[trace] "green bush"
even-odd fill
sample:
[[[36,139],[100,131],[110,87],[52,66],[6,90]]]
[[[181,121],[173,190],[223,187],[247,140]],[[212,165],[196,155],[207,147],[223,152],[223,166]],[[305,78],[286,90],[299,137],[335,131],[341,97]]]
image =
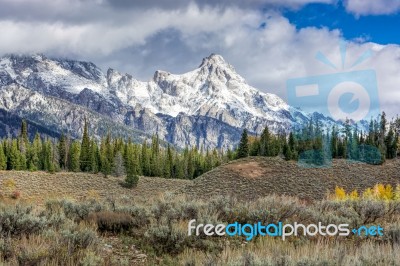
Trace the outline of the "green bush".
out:
[[[105,207],[95,200],[91,200],[86,202],[80,203],[74,203],[70,201],[64,200],[61,203],[63,210],[67,218],[68,218],[75,221],[79,221],[87,219],[88,215],[91,213],[95,212],[99,212],[105,209]]]
[[[132,188],[137,186],[139,180],[139,176],[137,175],[127,174],[126,178],[125,179],[125,186],[129,188]]]
[[[148,210],[147,208],[139,206],[130,206],[128,207],[119,207],[115,209],[117,210],[115,211],[129,214],[132,218],[132,225],[137,228],[142,227],[149,224],[151,215]]]
[[[78,251],[79,250],[90,249],[88,248],[94,245],[98,242],[98,238],[96,232],[91,229],[86,227],[82,228],[79,228],[79,226],[75,225],[70,228],[65,229],[61,231],[62,241],[67,247],[68,248],[68,252],[70,255]]]
[[[48,226],[48,222],[45,217],[38,217],[32,213],[32,207],[23,207],[19,205],[14,206],[16,207],[5,207],[0,210],[0,236],[16,235],[31,234],[41,231]]]
[[[130,215],[126,213],[106,211],[100,211],[102,212],[93,213],[89,214],[87,220],[96,223],[99,231],[103,232],[107,231],[117,233],[130,230],[133,225],[133,220]]]
[[[178,229],[176,227],[164,225],[159,226],[151,227],[145,234],[146,239],[156,252],[158,254],[168,253],[169,254],[179,254],[184,250],[185,246],[185,238],[187,238],[186,232]]]

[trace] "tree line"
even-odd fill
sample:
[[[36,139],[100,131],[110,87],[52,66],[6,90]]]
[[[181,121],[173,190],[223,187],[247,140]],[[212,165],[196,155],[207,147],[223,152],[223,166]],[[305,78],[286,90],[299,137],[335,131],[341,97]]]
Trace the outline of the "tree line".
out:
[[[150,141],[146,140],[141,144],[134,143],[130,140],[125,141],[121,138],[113,138],[108,134],[99,141],[89,135],[87,122],[85,122],[82,139],[75,140],[63,134],[57,139],[43,138],[37,133],[31,142],[28,137],[27,122],[22,120],[20,132],[18,136],[14,138],[9,137],[0,141],[0,170],[25,170],[34,171],[38,170],[51,172],[62,171],[101,173],[105,176],[111,175],[118,176],[127,175],[127,183],[133,186],[138,182],[138,175],[172,178],[192,179],[206,172],[228,160],[228,158],[233,159],[231,152],[225,153],[216,149],[211,150],[207,149],[188,148],[178,151],[169,145],[165,146],[161,145],[158,136],[154,135]]]
[[[368,129],[364,132],[351,124],[348,119],[342,127],[334,126],[328,130],[324,129],[318,120],[311,120],[307,125],[287,133],[282,132],[274,135],[266,126],[260,136],[249,136],[247,130],[243,131],[240,142],[235,150],[223,150],[188,147],[182,150],[178,150],[169,145],[162,145],[157,135],[152,136],[151,140],[145,140],[140,144],[121,138],[113,138],[110,133],[98,140],[90,136],[87,121],[84,125],[82,140],[72,139],[64,134],[57,138],[42,138],[38,132],[31,141],[28,137],[28,126],[26,121],[22,121],[20,131],[17,137],[10,137],[0,140],[0,170],[24,170],[35,171],[39,170],[51,172],[62,171],[101,173],[105,176],[111,175],[118,176],[126,175],[128,184],[133,187],[138,181],[138,176],[156,176],[168,178],[192,179],[228,161],[249,156],[266,156],[270,157],[281,156],[288,160],[296,160],[310,164],[323,165],[333,158],[341,158],[365,162],[372,164],[381,164],[387,159],[391,159],[397,157],[400,126],[400,118],[388,123],[384,112],[378,119],[371,120]]]
[[[357,125],[352,125],[350,120],[347,119],[341,129],[336,125],[329,129],[324,129],[320,121],[316,120],[310,120],[308,124],[293,130],[288,134],[284,133],[272,134],[266,126],[260,137],[249,137],[247,130],[244,130],[237,150],[237,157],[240,158],[248,156],[274,156],[281,155],[287,160],[297,160],[308,164],[323,165],[329,162],[333,158],[339,158],[365,162],[371,164],[381,164],[387,159],[392,159],[397,157],[400,127],[400,119],[398,118],[388,124],[386,117],[384,111],[379,118],[371,119],[368,129],[364,131],[360,130]]]

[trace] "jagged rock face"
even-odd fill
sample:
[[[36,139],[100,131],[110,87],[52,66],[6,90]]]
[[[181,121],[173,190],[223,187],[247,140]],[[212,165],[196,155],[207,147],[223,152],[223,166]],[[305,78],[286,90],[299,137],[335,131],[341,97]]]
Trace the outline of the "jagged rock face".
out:
[[[203,59],[198,69],[181,75],[177,75],[162,71],[156,71],[152,80],[144,82],[135,79],[130,75],[109,69],[105,75],[94,63],[57,59],[49,59],[42,55],[25,56],[21,55],[10,55],[0,58],[0,109],[52,130],[72,132],[76,138],[80,136],[84,119],[89,117],[93,133],[99,136],[108,129],[123,136],[129,136],[141,140],[147,136],[157,133],[159,137],[179,147],[196,146],[225,148],[235,146],[239,139],[243,128],[247,128],[251,133],[260,134],[267,124],[272,131],[286,130],[294,123],[301,123],[308,120],[308,116],[287,105],[284,101],[274,94],[263,93],[248,85],[221,56],[213,54]]]

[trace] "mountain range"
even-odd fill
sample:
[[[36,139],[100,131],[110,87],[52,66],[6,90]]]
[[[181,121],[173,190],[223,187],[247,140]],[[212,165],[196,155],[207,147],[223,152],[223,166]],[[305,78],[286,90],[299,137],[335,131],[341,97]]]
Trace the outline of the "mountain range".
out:
[[[241,133],[244,127],[252,134],[260,134],[266,125],[272,131],[288,130],[291,125],[304,123],[309,120],[310,116],[290,106],[275,94],[264,93],[248,84],[222,56],[213,54],[203,59],[200,65],[192,71],[180,75],[158,70],[150,81],[139,81],[128,74],[124,74],[110,68],[105,73],[93,63],[57,58],[48,58],[43,55],[20,55],[10,54],[0,58],[0,136],[15,135],[18,131],[20,119],[28,120],[31,135],[36,131],[51,136],[56,136],[63,132],[74,138],[81,137],[85,118],[89,121],[91,134],[99,138],[108,132],[123,137],[129,137],[138,142],[157,134],[163,140],[181,148],[188,146],[202,146],[206,148],[226,148],[235,146],[240,138]]]

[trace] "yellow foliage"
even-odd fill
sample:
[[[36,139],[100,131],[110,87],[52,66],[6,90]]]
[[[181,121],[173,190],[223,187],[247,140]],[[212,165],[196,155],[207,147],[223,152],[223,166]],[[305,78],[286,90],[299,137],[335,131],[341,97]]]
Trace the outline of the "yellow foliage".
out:
[[[8,178],[3,181],[3,185],[4,189],[8,192],[14,191],[16,187],[16,183],[14,179],[12,178]]]
[[[376,184],[374,187],[374,195],[376,199],[383,200],[385,197],[386,190],[384,185],[382,184]]]
[[[340,187],[336,187],[335,190],[335,199],[338,200],[345,200],[346,198],[346,193],[344,189]]]
[[[394,196],[394,198],[392,199],[396,200],[400,200],[400,185],[398,184],[395,189]]]
[[[385,200],[390,200],[394,199],[393,187],[389,184],[387,186],[386,184],[385,190],[385,194],[384,196]]]
[[[375,197],[373,189],[369,188],[368,188],[363,192],[362,197],[365,199],[374,199]]]
[[[355,200],[359,199],[359,196],[357,190],[352,191],[349,195],[349,197],[351,200]]]
[[[389,184],[385,186],[386,185],[381,184],[377,184],[374,188],[375,198],[379,200],[391,200],[394,198],[393,187]]]
[[[357,200],[361,198],[363,199],[376,200],[382,200],[387,201],[396,200],[400,200],[400,184],[395,187],[395,189],[389,184],[385,186],[384,184],[377,184],[372,188],[368,188],[363,192],[361,196],[359,195],[357,189],[348,194],[347,195],[344,189],[340,187],[336,187],[334,195],[331,197],[337,200],[347,200],[345,199]]]

